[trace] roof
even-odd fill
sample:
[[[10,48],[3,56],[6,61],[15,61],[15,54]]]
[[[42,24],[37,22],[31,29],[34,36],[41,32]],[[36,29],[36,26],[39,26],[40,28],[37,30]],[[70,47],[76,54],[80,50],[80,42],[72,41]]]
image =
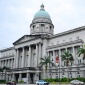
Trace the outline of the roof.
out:
[[[81,30],[85,30],[85,26],[81,26],[83,27],[80,27],[73,29],[63,32],[56,34],[50,37],[51,38],[62,36],[70,33],[76,32]]]
[[[49,14],[44,10],[44,5],[42,3],[41,8],[34,16],[34,20],[36,18],[42,18],[43,17],[44,18],[51,19]]]

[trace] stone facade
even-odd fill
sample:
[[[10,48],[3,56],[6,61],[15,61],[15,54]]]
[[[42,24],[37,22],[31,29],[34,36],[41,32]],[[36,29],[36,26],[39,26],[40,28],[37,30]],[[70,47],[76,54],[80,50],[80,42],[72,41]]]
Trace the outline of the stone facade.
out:
[[[69,63],[68,72],[69,70],[69,78],[84,77],[85,77],[85,62],[82,57],[84,56],[82,54],[79,58],[77,54],[78,48],[82,47],[85,42],[85,36],[84,38],[85,32],[85,26],[77,28],[64,32],[57,34],[54,35],[54,26],[52,23],[51,19],[48,18],[43,15],[45,17],[40,17],[40,15],[39,14],[39,18],[34,18],[30,26],[30,35],[25,35],[23,36],[12,44],[15,45],[12,47],[0,50],[0,55],[1,53],[0,60],[0,67],[4,67],[5,66],[10,67],[10,70],[7,71],[6,76],[7,74],[6,79],[9,80],[14,80],[19,81],[23,79],[26,83],[34,83],[38,80],[44,78],[45,78],[45,74],[43,69],[38,68],[40,61],[41,63],[40,58],[46,56],[50,56],[51,61],[57,65],[55,66],[57,67],[49,66],[48,71],[48,77],[51,78],[59,78],[60,75],[61,79],[63,77],[67,77],[67,69],[65,61],[62,61],[61,59],[61,55],[67,50],[73,55],[74,59],[75,60],[71,63]],[[59,59],[60,65],[57,63],[56,62],[56,57],[59,56]],[[44,8],[43,9],[41,5],[41,9],[44,11],[45,11]],[[3,77],[0,77],[0,79],[4,79],[4,75]]]

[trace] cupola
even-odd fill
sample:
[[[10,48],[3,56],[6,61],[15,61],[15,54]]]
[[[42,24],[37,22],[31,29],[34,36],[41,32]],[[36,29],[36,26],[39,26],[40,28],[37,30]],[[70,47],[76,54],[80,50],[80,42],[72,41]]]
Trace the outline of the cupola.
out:
[[[35,35],[44,34],[53,35],[54,31],[54,25],[52,23],[50,15],[49,16],[48,12],[45,11],[43,3],[40,7],[40,10],[36,13],[35,13],[34,17],[30,26],[30,33],[31,35]]]

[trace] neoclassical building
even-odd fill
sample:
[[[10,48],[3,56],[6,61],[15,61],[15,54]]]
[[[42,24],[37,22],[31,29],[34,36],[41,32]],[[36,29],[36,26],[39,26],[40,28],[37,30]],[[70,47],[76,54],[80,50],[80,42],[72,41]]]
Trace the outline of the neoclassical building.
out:
[[[10,67],[10,70],[7,71],[7,75],[6,78],[9,80],[14,80],[18,81],[23,80],[27,83],[35,83],[37,79],[38,80],[44,78],[45,78],[44,67],[43,68],[39,68],[40,58],[46,56],[50,56],[50,60],[57,65],[56,66],[56,67],[51,66],[53,65],[49,65],[48,70],[48,77],[51,78],[59,78],[60,75],[61,79],[63,77],[67,77],[67,71],[66,62],[64,61],[62,61],[61,56],[64,52],[68,50],[73,56],[74,60],[73,62],[69,63],[69,68],[68,66],[69,74],[69,78],[84,77],[85,77],[85,64],[83,60],[83,56],[82,54],[79,58],[77,52],[79,47],[83,48],[82,47],[85,42],[85,26],[76,28],[74,29],[63,32],[62,33],[54,34],[54,26],[51,19],[50,15],[45,11],[44,6],[42,3],[40,10],[35,14],[31,24],[30,25],[30,33],[29,35],[25,35],[20,38],[13,43],[13,47],[11,47],[4,49],[0,50],[1,55],[0,58],[0,67],[5,67],[3,66]],[[56,64],[56,57],[59,56],[59,58],[60,66],[57,62]],[[0,74],[0,79],[3,79],[4,77],[4,75],[2,78]]]

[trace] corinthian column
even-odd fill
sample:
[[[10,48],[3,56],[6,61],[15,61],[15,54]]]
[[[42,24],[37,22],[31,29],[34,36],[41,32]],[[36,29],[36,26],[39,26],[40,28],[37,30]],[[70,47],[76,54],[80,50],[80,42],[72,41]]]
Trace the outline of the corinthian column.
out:
[[[59,57],[60,67],[62,63],[60,62],[62,62],[61,57],[61,50],[59,48]]]
[[[38,66],[38,44],[36,44],[36,66]]]
[[[29,46],[29,51],[28,62],[28,67],[32,66],[31,65],[31,46]]]
[[[25,52],[25,48],[23,46],[22,50],[23,48],[22,55],[22,66],[20,67],[24,67],[24,60]]]
[[[76,64],[75,52],[75,50],[73,46],[72,49],[73,47],[73,52],[74,64]]]
[[[39,58],[38,62],[39,60],[38,65],[40,63],[41,53],[41,43],[39,43]]]
[[[14,59],[13,68],[16,68],[16,57],[17,55],[16,50],[15,48],[15,52]]]
[[[19,55],[19,50],[17,48],[16,53],[16,59],[15,57],[16,61],[16,68],[18,68],[18,61],[19,57],[18,59]]]

